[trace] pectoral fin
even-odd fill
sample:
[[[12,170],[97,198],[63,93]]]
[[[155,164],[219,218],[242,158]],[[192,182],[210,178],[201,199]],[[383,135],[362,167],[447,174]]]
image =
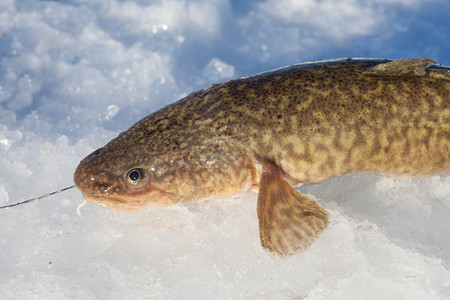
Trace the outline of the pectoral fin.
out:
[[[326,227],[329,223],[328,218],[328,213],[314,201],[308,198],[291,187],[281,176],[280,172],[277,167],[272,164],[265,164],[260,182],[257,210],[259,221],[260,238],[262,246],[280,256],[290,255],[300,251],[306,250]]]

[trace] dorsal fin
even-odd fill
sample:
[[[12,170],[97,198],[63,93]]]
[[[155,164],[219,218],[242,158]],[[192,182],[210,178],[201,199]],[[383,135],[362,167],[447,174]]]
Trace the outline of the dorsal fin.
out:
[[[440,79],[450,80],[450,67],[441,65],[435,65],[428,68],[427,69],[429,76]]]
[[[426,75],[426,68],[432,65],[438,63],[432,59],[424,58],[417,58],[415,59],[400,59],[389,62],[379,64],[375,66],[368,69],[368,72],[373,73],[385,74],[400,75],[411,75],[422,76]]]

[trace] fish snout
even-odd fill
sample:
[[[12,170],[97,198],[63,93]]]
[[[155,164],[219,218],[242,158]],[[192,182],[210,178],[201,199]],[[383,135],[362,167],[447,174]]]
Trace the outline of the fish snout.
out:
[[[106,196],[111,192],[117,192],[120,186],[120,179],[113,175],[106,172],[102,172],[95,164],[90,163],[93,155],[96,153],[94,152],[83,160],[79,164],[74,174],[74,180],[76,187],[82,191],[83,193],[88,195],[93,196],[99,195]]]

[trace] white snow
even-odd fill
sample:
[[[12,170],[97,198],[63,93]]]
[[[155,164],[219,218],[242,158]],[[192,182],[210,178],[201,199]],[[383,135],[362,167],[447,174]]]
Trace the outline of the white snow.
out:
[[[0,205],[17,202],[71,185],[74,170],[80,160],[146,115],[196,90],[221,81],[299,62],[340,57],[429,57],[450,65],[450,41],[448,37],[450,2],[441,0],[354,1],[310,0],[300,1],[284,0],[248,1],[226,0],[179,0],[157,1],[85,0],[73,1],[1,0],[0,5]],[[74,189],[40,201],[0,211],[0,299],[385,299],[450,299],[450,178],[449,174],[419,179],[392,178],[366,174],[350,174],[320,184],[302,187],[302,191],[315,197],[331,213],[331,225],[307,252],[285,259],[272,256],[260,247],[256,211],[256,193],[235,196],[228,199],[195,202],[134,213],[119,213],[87,203],[77,216],[77,207],[84,201],[79,191]]]

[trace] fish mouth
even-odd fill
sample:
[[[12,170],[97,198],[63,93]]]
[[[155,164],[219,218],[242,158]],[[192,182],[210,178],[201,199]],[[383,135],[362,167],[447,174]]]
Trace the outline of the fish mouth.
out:
[[[163,203],[149,201],[144,198],[139,200],[135,197],[131,198],[128,198],[124,196],[116,195],[110,195],[106,197],[99,195],[90,195],[84,192],[82,192],[83,197],[89,202],[115,211],[124,212],[131,212],[150,208],[157,207],[165,206]]]
[[[111,192],[111,189],[105,193],[100,192],[96,189],[92,190],[82,189],[79,188],[84,198],[89,202],[120,212],[129,212],[148,209],[151,208],[166,206],[174,204],[174,202],[164,193],[159,190],[148,189],[140,193],[136,193],[135,191],[131,191]]]

